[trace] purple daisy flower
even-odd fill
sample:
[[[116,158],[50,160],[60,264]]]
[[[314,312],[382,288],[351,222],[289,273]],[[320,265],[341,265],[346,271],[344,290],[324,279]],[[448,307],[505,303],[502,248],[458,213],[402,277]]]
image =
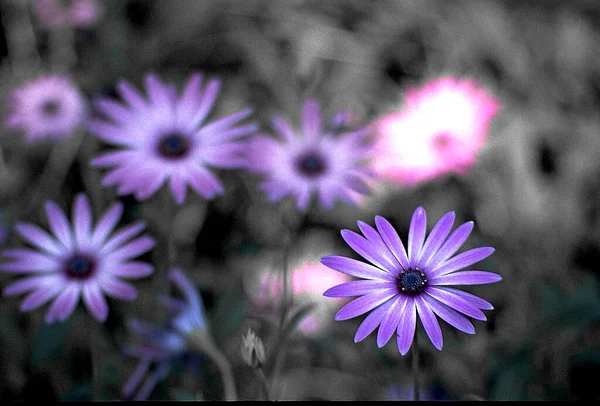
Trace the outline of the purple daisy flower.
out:
[[[8,128],[21,129],[25,131],[25,141],[31,142],[43,139],[59,139],[71,136],[87,117],[86,103],[81,93],[69,77],[57,74],[40,77],[26,83],[21,87],[12,91],[10,98],[10,112],[5,122]]]
[[[20,308],[24,312],[35,309],[54,299],[45,318],[46,324],[65,320],[72,314],[81,296],[89,312],[100,321],[105,321],[108,314],[108,307],[104,294],[120,300],[134,300],[137,293],[132,285],[121,280],[147,276],[153,272],[153,267],[146,263],[132,259],[150,250],[156,244],[149,236],[142,236],[129,241],[145,228],[144,222],[133,223],[110,237],[122,214],[123,206],[120,202],[113,205],[102,217],[96,225],[92,228],[92,214],[87,195],[79,194],[73,203],[72,227],[63,211],[52,201],[47,202],[45,207],[52,235],[32,224],[16,223],[15,230],[37,249],[20,248],[3,250],[2,254],[13,261],[0,264],[0,270],[34,276],[26,276],[6,287],[2,293],[6,296],[28,293]]]
[[[366,128],[341,133],[338,128],[328,132],[322,128],[320,107],[317,101],[309,100],[303,105],[302,134],[298,135],[288,122],[279,116],[273,120],[274,128],[279,136],[279,140],[263,135],[252,137],[248,145],[248,170],[265,175],[269,178],[260,184],[260,189],[266,192],[270,202],[275,202],[289,195],[295,196],[298,208],[303,211],[307,209],[313,193],[318,194],[321,205],[327,209],[331,209],[338,198],[352,204],[357,204],[361,195],[370,193],[366,182],[372,175],[366,164],[370,150],[365,140],[370,131]],[[344,117],[338,114],[333,119],[330,127],[341,127],[339,121]]]
[[[138,390],[134,398],[136,400],[146,400],[150,395],[153,389],[168,373],[173,363],[190,352],[188,336],[196,331],[202,331],[206,329],[204,309],[201,298],[193,285],[180,269],[175,268],[169,271],[168,278],[182,293],[185,300],[169,297],[161,297],[161,303],[166,306],[168,313],[167,323],[163,326],[155,326],[141,320],[134,319],[128,325],[141,336],[142,342],[125,350],[127,354],[140,359],[138,366],[123,387],[122,392],[123,396],[127,398],[131,397],[152,365],[152,363],[157,364]]]
[[[104,187],[119,184],[118,193],[122,195],[133,193],[137,199],[144,200],[157,191],[168,178],[171,192],[179,204],[184,202],[187,184],[199,194],[208,199],[223,193],[223,186],[207,166],[219,168],[235,168],[243,165],[244,160],[241,154],[245,146],[238,138],[257,131],[255,124],[235,125],[250,114],[252,110],[246,109],[209,123],[204,123],[218,95],[220,83],[216,78],[208,82],[203,93],[199,94],[202,76],[196,73],[188,81],[180,97],[172,86],[164,84],[153,74],[146,77],[146,86],[150,100],[145,100],[132,86],[125,82],[118,84],[118,90],[126,103],[122,104],[108,99],[98,100],[98,107],[111,121],[96,120],[90,123],[89,129],[106,142],[123,148],[94,158],[90,164],[102,167],[114,167],[103,179]]]
[[[380,348],[385,345],[396,330],[398,349],[402,355],[406,354],[411,346],[415,331],[417,314],[434,347],[441,351],[443,342],[441,329],[436,315],[457,329],[470,334],[476,333],[474,327],[465,315],[478,320],[487,320],[482,310],[494,309],[490,303],[474,295],[448,286],[486,284],[500,281],[501,277],[495,273],[472,270],[457,272],[491,255],[495,250],[490,247],[475,248],[453,256],[473,230],[473,222],[464,223],[448,236],[455,218],[454,212],[446,213],[433,228],[426,240],[426,211],[420,206],[413,214],[409,230],[407,250],[391,224],[380,215],[375,218],[377,230],[359,220],[358,225],[365,237],[349,230],[341,230],[342,237],[351,248],[374,265],[341,256],[327,256],[320,259],[323,264],[340,272],[363,279],[340,284],[325,291],[323,296],[334,297],[361,296],[342,307],[335,316],[335,320],[345,320],[370,312],[359,327],[354,338],[355,342],[361,341],[378,327],[377,344]]]

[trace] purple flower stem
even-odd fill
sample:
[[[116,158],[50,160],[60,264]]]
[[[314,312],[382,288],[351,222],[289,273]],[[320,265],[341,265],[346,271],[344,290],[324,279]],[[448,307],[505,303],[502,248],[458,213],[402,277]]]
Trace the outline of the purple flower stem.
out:
[[[415,331],[414,339],[411,350],[412,354],[412,362],[413,384],[413,399],[416,401],[420,401],[419,380],[419,354],[418,335],[418,331]]]

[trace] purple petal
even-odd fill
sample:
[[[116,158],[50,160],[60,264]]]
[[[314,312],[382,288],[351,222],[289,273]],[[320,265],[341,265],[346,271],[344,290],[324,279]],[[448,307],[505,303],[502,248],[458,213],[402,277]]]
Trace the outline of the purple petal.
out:
[[[198,292],[193,284],[179,268],[174,268],[169,271],[167,275],[169,279],[181,292],[187,301],[190,305],[194,314],[199,315],[203,315],[203,306]]]
[[[405,306],[407,302],[405,295],[398,295],[394,300],[386,315],[383,319],[379,328],[377,336],[377,344],[379,348],[383,347],[390,339],[395,331],[396,331]]]
[[[348,275],[361,278],[370,279],[376,279],[390,281],[392,282],[396,280],[393,276],[374,266],[354,259],[340,256],[326,256],[321,258],[320,262],[326,266],[333,269]]]
[[[218,141],[222,140],[221,135],[226,131],[230,130],[230,128],[248,116],[252,113],[252,109],[249,108],[242,110],[224,117],[202,127],[198,133],[199,139],[206,139],[210,145]]]
[[[74,229],[76,244],[86,244],[89,240],[92,223],[92,218],[90,205],[87,196],[84,194],[78,194],[75,200],[73,211],[72,222]]]
[[[3,295],[6,296],[18,295],[27,292],[38,289],[45,289],[57,284],[60,284],[60,277],[54,274],[50,275],[33,276],[22,278],[7,286],[3,291]]]
[[[421,321],[425,330],[433,345],[439,350],[441,350],[443,345],[443,339],[441,329],[435,315],[429,306],[424,300],[421,296],[415,296],[415,301],[418,313]]]
[[[485,314],[472,302],[462,297],[450,292],[445,289],[431,286],[429,286],[425,292],[447,306],[452,308],[457,311],[479,320],[486,320]]]
[[[0,264],[0,270],[2,271],[22,273],[41,272],[53,272],[59,269],[60,265],[57,259],[30,249],[6,249],[1,252],[6,258],[12,258],[14,262]]]
[[[123,205],[120,201],[111,206],[109,210],[104,214],[97,224],[93,232],[92,237],[92,245],[98,246],[104,242],[106,238],[113,230],[117,224],[123,212]]]
[[[116,125],[100,121],[90,121],[88,124],[88,130],[100,138],[107,143],[122,146],[134,146],[138,142],[136,138],[130,137],[125,136],[122,129]]]
[[[258,126],[254,124],[245,124],[247,125],[238,126],[220,131],[201,132],[202,135],[209,137],[210,144],[219,143],[223,143],[232,141],[244,136],[254,133],[258,130]]]
[[[299,187],[296,191],[296,195],[297,207],[299,211],[304,212],[307,210],[310,201],[311,195],[311,189],[308,187]]]
[[[474,224],[473,222],[467,222],[458,227],[448,238],[438,251],[430,260],[426,267],[429,269],[434,269],[449,258],[459,249],[469,236],[473,228]]]
[[[132,395],[135,389],[139,384],[141,380],[146,373],[150,366],[151,360],[147,358],[141,360],[135,370],[121,390],[122,397],[128,398]]]
[[[441,246],[447,237],[453,224],[455,217],[455,212],[449,212],[440,219],[431,231],[424,244],[418,265],[419,268],[423,269]]]
[[[386,264],[385,269],[397,277],[400,273],[401,266],[389,249],[377,231],[367,224],[359,220],[357,223],[360,229],[365,236],[372,244],[374,249],[379,255],[379,259]]]
[[[143,221],[140,221],[129,225],[125,227],[120,230],[108,240],[106,242],[101,249],[99,253],[105,255],[115,250],[121,245],[132,238],[140,233],[146,226]]]
[[[289,143],[295,139],[295,133],[289,122],[284,119],[280,117],[275,117],[273,120],[273,124],[274,128],[279,135],[281,135],[284,140]]]
[[[452,288],[446,287],[440,287],[433,288],[437,290],[442,290],[447,292],[458,296],[468,301],[480,309],[487,310],[492,310],[494,309],[493,305],[489,302],[477,296],[467,292],[460,290]]]
[[[429,285],[472,285],[492,283],[502,280],[501,276],[494,273],[481,271],[464,271],[462,272],[452,273],[438,276],[429,280]]]
[[[152,195],[161,187],[164,182],[166,178],[166,174],[163,172],[150,172],[144,177],[144,181],[142,185],[136,189],[135,197],[139,200],[144,200]]]
[[[385,289],[357,298],[343,306],[335,315],[335,320],[346,320],[363,314],[371,310],[393,297],[397,294],[397,289]]]
[[[16,231],[24,237],[27,241],[50,254],[57,256],[62,254],[62,251],[57,241],[46,232],[40,228],[34,225],[25,223],[17,223],[15,226]]]
[[[304,136],[307,142],[313,142],[319,139],[321,135],[321,116],[319,103],[314,100],[309,100],[304,103],[303,110],[303,130]]]
[[[149,96],[152,103],[158,106],[168,106],[170,103],[170,98],[168,90],[155,74],[148,74],[145,79],[147,92]]]
[[[134,398],[135,401],[140,401],[147,400],[157,383],[165,377],[170,369],[170,363],[162,363],[156,370],[151,373],[142,386]]]
[[[384,218],[380,216],[375,216],[375,222],[378,230],[384,242],[405,270],[410,267],[407,255],[403,244],[399,236],[391,224]]]
[[[378,251],[377,246],[362,236],[350,230],[343,229],[341,232],[342,237],[351,248],[364,258],[383,270],[391,274],[398,274],[397,270],[389,265],[389,262],[382,253]]]
[[[194,73],[187,82],[182,92],[179,104],[181,107],[185,107],[190,106],[196,104],[197,99],[199,91],[199,87],[202,81],[202,74],[198,73]]]
[[[427,274],[428,278],[432,279],[440,275],[448,274],[466,267],[485,259],[495,251],[493,247],[480,247],[482,248],[477,248],[466,251],[450,259],[436,268],[432,268]]]
[[[96,101],[95,104],[98,109],[107,116],[114,121],[122,123],[125,122],[131,118],[131,112],[125,107],[121,104],[112,100],[103,98]]]
[[[153,266],[147,263],[138,261],[132,261],[124,264],[121,264],[110,271],[112,275],[123,278],[141,278],[152,274],[154,269]]]
[[[49,221],[50,227],[53,233],[64,246],[69,249],[72,249],[73,245],[72,240],[72,236],[68,220],[64,212],[60,209],[56,203],[50,201],[45,204],[47,216]]]
[[[441,318],[454,327],[466,333],[471,334],[475,334],[475,329],[471,322],[465,317],[458,312],[443,304],[438,301],[434,298],[430,296],[424,295],[422,297],[429,307],[436,314]]]
[[[177,175],[171,175],[170,182],[170,190],[175,199],[178,204],[182,204],[184,202],[186,194],[186,184],[182,177]]]
[[[80,286],[76,283],[70,283],[65,289],[53,302],[45,317],[45,323],[50,324],[56,321],[64,321],[72,314],[79,300],[80,292]]]
[[[417,316],[415,301],[413,297],[407,297],[405,306],[404,307],[398,324],[397,333],[398,334],[397,341],[398,348],[401,355],[405,355],[411,346],[414,337],[416,325],[416,314]]]
[[[390,307],[396,301],[389,300],[372,310],[365,318],[357,330],[354,338],[354,342],[356,343],[361,341],[374,331],[381,323],[383,319],[386,315]]]
[[[188,180],[192,188],[200,195],[207,199],[212,199],[215,195],[219,195],[223,193],[223,187],[219,181],[211,172],[204,168],[199,166],[191,166],[188,168],[189,174]]]
[[[119,280],[115,278],[104,278],[99,282],[102,290],[109,296],[117,299],[124,300],[134,300],[137,296],[137,292],[135,288],[128,283]]]
[[[426,212],[422,207],[418,207],[413,214],[409,228],[408,244],[408,256],[411,269],[417,266],[417,265],[425,237],[426,231]]]
[[[90,282],[92,283],[86,283],[83,287],[83,300],[85,305],[88,310],[98,321],[103,322],[105,321],[108,315],[108,305],[100,289],[96,283]]]
[[[203,122],[212,108],[220,89],[220,81],[216,79],[211,79],[207,84],[202,94],[198,109],[192,121],[194,124],[194,126],[199,125]]]
[[[330,288],[323,293],[324,296],[331,297],[341,297],[360,296],[371,293],[375,290],[393,288],[397,286],[396,282],[377,280],[357,280],[344,283]]]
[[[57,295],[64,287],[60,284],[56,283],[54,284],[47,284],[46,286],[40,287],[32,293],[31,293],[25,298],[20,307],[21,312],[26,312],[32,310],[41,306],[45,304]]]
[[[225,168],[238,168],[244,166],[246,162],[246,158],[242,155],[248,147],[244,143],[238,142],[230,142],[203,148],[201,153],[203,162],[214,167]]]
[[[121,81],[117,86],[117,90],[126,102],[135,110],[141,110],[145,109],[146,105],[146,101],[144,99],[136,89],[126,81]]]
[[[123,246],[119,249],[114,251],[110,254],[111,258],[117,259],[123,261],[134,258],[147,252],[153,248],[155,244],[155,242],[151,237],[147,236],[142,236]]]
[[[116,165],[121,165],[127,162],[131,162],[131,160],[138,156],[138,152],[130,149],[123,150],[113,151],[106,153],[94,158],[90,162],[90,166],[108,167]]]

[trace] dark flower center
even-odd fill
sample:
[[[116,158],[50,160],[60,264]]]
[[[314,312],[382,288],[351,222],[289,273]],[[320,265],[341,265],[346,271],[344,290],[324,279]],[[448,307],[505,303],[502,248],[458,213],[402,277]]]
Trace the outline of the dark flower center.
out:
[[[61,109],[61,104],[56,100],[48,100],[41,105],[41,110],[44,116],[54,117],[57,116]]]
[[[177,132],[173,132],[167,134],[161,138],[157,146],[158,153],[163,157],[171,159],[179,159],[185,157],[189,153],[191,145],[188,137],[181,133]]]
[[[412,269],[402,272],[399,276],[398,280],[398,284],[402,292],[406,294],[413,295],[419,293],[424,290],[427,280],[424,273],[417,268],[413,270]]]
[[[323,157],[319,154],[315,152],[309,152],[302,155],[297,159],[296,163],[296,167],[299,172],[303,175],[307,177],[317,177],[322,175],[326,172],[327,168],[326,162]]]
[[[93,273],[96,268],[95,260],[91,257],[86,255],[80,254],[76,254],[71,257],[65,262],[65,272],[70,278],[77,279],[86,279]]]

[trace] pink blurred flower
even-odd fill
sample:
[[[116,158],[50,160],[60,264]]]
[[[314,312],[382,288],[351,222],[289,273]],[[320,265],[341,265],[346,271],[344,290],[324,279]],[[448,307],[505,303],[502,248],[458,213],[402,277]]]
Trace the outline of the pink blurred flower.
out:
[[[486,143],[486,137],[490,122],[499,109],[499,102],[472,81],[446,77],[429,82],[419,89],[407,90],[405,97],[405,106],[402,110],[391,113],[378,119],[374,124],[377,140],[374,169],[385,178],[399,185],[413,185],[419,182],[431,180],[452,172],[464,175],[476,161],[478,153]]]
[[[336,272],[318,262],[304,262],[302,265],[290,271],[290,285],[292,289],[293,301],[295,306],[294,310],[311,303],[315,305],[313,309],[302,321],[298,327],[301,332],[307,335],[314,335],[320,333],[329,322],[338,304],[332,304],[322,300],[323,292],[337,284],[348,282],[352,279],[346,275]],[[261,309],[277,311],[283,290],[283,282],[280,274],[265,270],[259,274],[259,280],[253,294],[254,305]]]
[[[68,26],[82,28],[92,26],[99,18],[101,14],[101,7],[97,0],[33,0],[33,10],[42,25],[47,28],[54,28],[62,26]]]
[[[68,76],[54,74],[37,78],[12,91],[11,95],[10,106],[11,111],[6,119],[6,127],[25,130],[25,142],[32,142],[44,139],[57,139],[70,137],[73,133],[83,122],[87,116],[87,106],[82,94],[76,86]]]

